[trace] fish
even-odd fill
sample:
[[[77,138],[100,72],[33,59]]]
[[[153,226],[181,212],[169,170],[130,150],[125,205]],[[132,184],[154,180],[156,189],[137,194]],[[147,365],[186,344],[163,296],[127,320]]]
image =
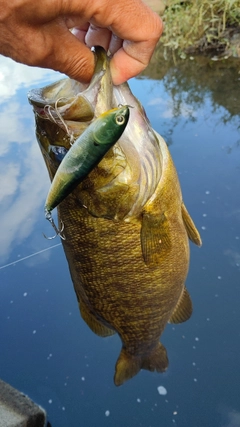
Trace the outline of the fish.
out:
[[[169,364],[166,347],[159,341],[167,323],[180,323],[188,320],[192,313],[192,302],[185,285],[189,267],[190,252],[189,239],[198,246],[202,244],[200,235],[184,203],[176,169],[166,143],[159,133],[152,128],[145,111],[138,99],[133,95],[127,82],[118,86],[113,85],[109,66],[110,58],[102,47],[95,47],[96,64],[94,74],[89,86],[67,78],[41,89],[33,90],[29,93],[29,100],[34,109],[36,124],[36,134],[51,180],[59,167],[59,161],[49,154],[49,146],[55,145],[69,149],[72,135],[78,137],[91,122],[102,113],[120,105],[132,106],[128,124],[119,140],[110,149],[103,158],[83,180],[58,206],[58,217],[65,225],[64,231],[66,239],[62,242],[82,317],[93,332],[103,337],[119,334],[122,346],[115,366],[114,383],[119,386],[136,375],[142,369],[164,373]],[[45,105],[50,105],[53,113],[49,116]],[[57,102],[58,112],[55,107]]]

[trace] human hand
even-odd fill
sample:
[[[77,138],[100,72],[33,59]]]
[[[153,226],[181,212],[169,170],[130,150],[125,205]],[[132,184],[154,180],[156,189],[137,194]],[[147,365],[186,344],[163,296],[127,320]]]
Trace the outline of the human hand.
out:
[[[94,68],[94,56],[89,47],[96,45],[100,45],[113,54],[110,65],[114,84],[118,85],[141,72],[148,64],[158,40],[162,32],[162,22],[159,16],[153,12],[140,0],[42,0],[38,1],[28,0],[1,0],[0,21],[0,54],[7,56],[18,62],[28,65],[52,69],[66,74],[70,77],[83,82],[89,82],[92,76]],[[74,28],[72,32],[68,30]]]

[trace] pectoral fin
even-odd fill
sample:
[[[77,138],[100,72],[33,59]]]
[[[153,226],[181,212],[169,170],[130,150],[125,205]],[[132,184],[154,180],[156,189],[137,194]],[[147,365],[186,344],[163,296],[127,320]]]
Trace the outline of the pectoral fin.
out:
[[[189,294],[185,286],[175,308],[173,312],[169,321],[171,323],[181,323],[186,321],[191,317],[192,311],[192,302]]]
[[[189,239],[194,243],[199,246],[203,245],[202,244],[201,238],[199,233],[195,225],[186,208],[183,202],[182,204],[182,216],[183,220]]]
[[[150,213],[144,213],[142,218],[141,239],[141,244],[143,257],[146,264],[150,266],[157,266],[161,263],[161,259],[171,250],[171,242],[169,230],[169,226],[168,221],[164,213],[159,215],[155,215]]]
[[[81,298],[79,301],[80,312],[83,319],[93,332],[98,335],[102,337],[110,336],[115,334],[115,331],[109,328],[96,319],[96,318],[90,311],[85,303]]]

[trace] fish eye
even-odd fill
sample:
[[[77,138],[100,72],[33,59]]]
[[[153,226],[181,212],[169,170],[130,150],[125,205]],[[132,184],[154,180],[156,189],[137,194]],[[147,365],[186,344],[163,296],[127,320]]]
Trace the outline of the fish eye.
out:
[[[125,120],[125,117],[122,115],[118,115],[120,116],[116,116],[116,122],[119,126],[120,125],[124,124]]]

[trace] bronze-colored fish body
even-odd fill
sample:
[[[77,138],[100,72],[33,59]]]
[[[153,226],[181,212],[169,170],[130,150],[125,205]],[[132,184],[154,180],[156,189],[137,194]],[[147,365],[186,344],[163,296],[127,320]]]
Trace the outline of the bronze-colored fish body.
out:
[[[116,365],[115,384],[119,385],[134,376],[141,368],[161,372],[167,368],[168,362],[166,351],[159,339],[168,321],[178,323],[186,320],[191,316],[192,306],[190,298],[184,284],[187,276],[189,264],[189,238],[200,246],[201,242],[199,234],[184,205],[176,171],[166,144],[161,136],[152,129],[140,104],[132,94],[127,84],[112,88],[110,83],[108,58],[102,49],[97,49],[97,71],[94,76],[94,94],[98,85],[98,94],[94,111],[97,115],[111,107],[121,104],[133,106],[128,125],[119,141],[88,176],[58,207],[59,217],[64,223],[66,239],[63,244],[80,307],[82,317],[94,332],[102,336],[118,333],[122,342],[122,349]],[[38,97],[31,93],[30,102],[36,106],[37,135],[51,178],[59,165],[53,155],[49,156],[49,145],[62,146],[67,147],[69,142],[61,123],[54,123],[45,116]],[[54,88],[51,93],[53,104],[56,100]],[[63,84],[61,96],[66,96]],[[65,106],[65,110],[69,112],[71,107]],[[45,98],[49,91],[44,89]],[[74,98],[72,92],[69,97]],[[86,93],[86,88],[81,92]],[[81,93],[77,95],[81,99]]]

